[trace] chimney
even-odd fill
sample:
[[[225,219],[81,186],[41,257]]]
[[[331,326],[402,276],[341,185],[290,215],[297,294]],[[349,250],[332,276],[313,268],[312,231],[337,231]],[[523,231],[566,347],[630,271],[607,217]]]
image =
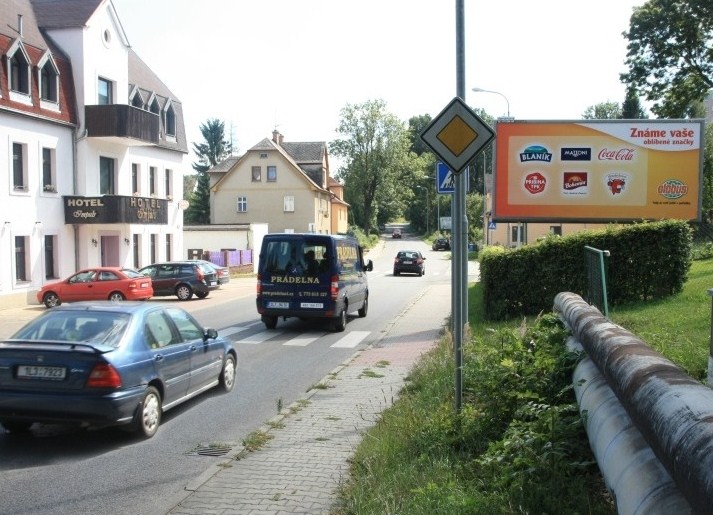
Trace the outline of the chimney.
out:
[[[23,16],[22,14],[18,14],[17,21],[17,30],[21,38],[22,36],[23,38]]]
[[[281,146],[282,146],[283,138],[284,138],[282,134],[276,129],[272,131],[272,141],[277,144]]]

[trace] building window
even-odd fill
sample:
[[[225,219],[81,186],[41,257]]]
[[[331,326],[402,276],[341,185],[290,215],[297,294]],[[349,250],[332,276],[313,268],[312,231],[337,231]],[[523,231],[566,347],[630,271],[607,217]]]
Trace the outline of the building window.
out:
[[[52,102],[58,102],[58,75],[51,61],[49,59],[41,69],[40,74],[40,91],[42,100]]]
[[[150,237],[150,249],[151,263],[156,263],[157,261],[157,235],[155,234],[151,234]]]
[[[105,195],[112,195],[116,194],[115,162],[115,160],[110,158],[101,156],[100,159],[100,194]]]
[[[295,211],[294,204],[294,196],[285,196],[284,199],[284,212],[293,212]]]
[[[155,114],[159,114],[160,111],[159,104],[156,98],[154,97],[149,106],[149,111]]]
[[[252,169],[252,181],[255,182],[261,181],[261,167],[259,166],[253,166]]]
[[[27,151],[27,147],[25,144],[13,142],[12,147],[13,186],[14,190],[27,190],[27,161],[26,157]]]
[[[43,190],[49,192],[57,192],[57,186],[55,170],[55,150],[48,148],[42,148],[42,182]]]
[[[166,111],[165,116],[165,125],[166,135],[174,137],[176,136],[176,121],[175,112],[171,104]]]
[[[136,108],[143,109],[143,100],[140,93],[136,92],[130,100],[131,105]]]
[[[167,199],[172,200],[173,198],[173,189],[172,185],[173,179],[173,173],[171,169],[166,169],[164,178],[165,182],[165,194]]]
[[[18,48],[10,59],[10,75],[9,79],[10,87],[12,91],[28,95],[30,94],[29,81],[29,64],[23,52]]]
[[[242,213],[247,212],[247,197],[245,196],[241,196],[237,197],[237,211],[238,213]]]
[[[132,234],[133,246],[133,264],[134,268],[138,270],[140,267],[140,238],[139,234]]]
[[[15,277],[17,281],[22,281],[24,282],[28,280],[27,267],[27,259],[28,255],[27,250],[27,237],[23,236],[15,236]]]
[[[171,233],[166,235],[166,240],[165,245],[166,243],[165,252],[165,260],[167,261],[171,261],[172,259],[172,237]]]
[[[140,182],[139,178],[140,170],[140,166],[136,163],[132,163],[132,191],[134,195],[138,195],[140,192],[139,186]]]
[[[107,79],[99,77],[98,82],[98,105],[108,105],[113,104],[113,83]]]
[[[45,278],[48,279],[53,279],[58,277],[56,266],[56,236],[52,235],[44,235],[44,256]]]
[[[157,168],[152,166],[153,167],[149,167],[149,195],[156,195],[157,185]]]
[[[558,226],[550,226],[550,233],[554,235],[561,236],[562,236],[562,226],[560,225],[556,225]]]
[[[268,166],[267,169],[267,181],[273,182],[277,180],[277,175],[276,166]]]

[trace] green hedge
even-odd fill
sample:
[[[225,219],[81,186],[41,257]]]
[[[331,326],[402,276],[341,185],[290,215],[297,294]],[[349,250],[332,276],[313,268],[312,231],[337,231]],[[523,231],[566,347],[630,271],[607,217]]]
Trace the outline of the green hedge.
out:
[[[563,237],[551,236],[533,244],[513,249],[489,247],[480,254],[480,274],[484,297],[485,312],[488,319],[499,320],[538,313],[551,310],[555,295],[563,290],[586,296],[587,278],[584,246],[610,251],[610,257],[606,259],[608,302],[610,306],[637,301],[664,297],[680,292],[686,279],[691,260],[692,230],[686,221],[668,220],[657,222],[646,222],[623,226],[610,226],[600,231],[585,231]]]

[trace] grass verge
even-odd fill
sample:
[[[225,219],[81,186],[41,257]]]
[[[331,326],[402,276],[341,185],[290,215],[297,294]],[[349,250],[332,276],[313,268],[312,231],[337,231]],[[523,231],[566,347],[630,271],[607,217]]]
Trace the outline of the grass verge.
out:
[[[448,335],[415,366],[396,405],[386,411],[358,447],[352,461],[349,477],[342,486],[334,514],[500,514],[523,513],[565,513],[616,514],[616,507],[605,488],[585,435],[571,385],[571,371],[578,357],[567,353],[564,344],[566,333],[554,315],[546,314],[532,320],[514,320],[492,324],[483,321],[479,285],[471,287],[469,313],[472,335],[463,349],[463,404],[459,414],[454,409],[454,360]],[[664,300],[610,308],[610,319],[633,332],[699,380],[705,377],[710,334],[711,300],[706,289],[713,286],[713,260],[694,261],[682,293]]]

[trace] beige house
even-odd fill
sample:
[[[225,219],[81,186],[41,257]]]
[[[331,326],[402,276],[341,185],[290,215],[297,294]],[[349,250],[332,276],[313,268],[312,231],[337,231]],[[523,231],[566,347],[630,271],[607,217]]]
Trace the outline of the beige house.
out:
[[[330,178],[327,146],[325,142],[290,143],[283,141],[283,135],[274,130],[272,139],[265,138],[241,156],[230,157],[208,171],[210,178],[211,225],[260,223],[267,224],[269,232],[291,232],[340,233],[347,231],[348,204],[343,201],[341,185]]]

